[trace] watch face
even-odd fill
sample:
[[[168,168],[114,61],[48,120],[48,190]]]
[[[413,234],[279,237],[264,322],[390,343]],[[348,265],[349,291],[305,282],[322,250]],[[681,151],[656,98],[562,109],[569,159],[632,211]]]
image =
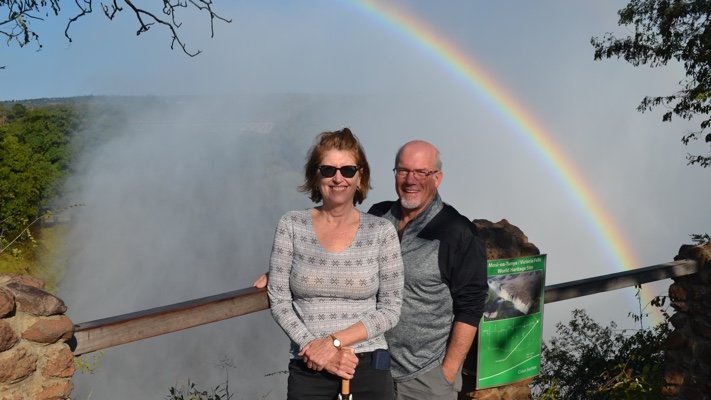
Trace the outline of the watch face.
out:
[[[333,339],[333,345],[338,348],[340,348],[341,344],[340,340],[338,339]]]

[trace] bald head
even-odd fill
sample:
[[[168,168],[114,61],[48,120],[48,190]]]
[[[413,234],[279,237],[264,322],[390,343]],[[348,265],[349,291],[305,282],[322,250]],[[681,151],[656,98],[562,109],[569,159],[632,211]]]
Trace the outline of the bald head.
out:
[[[400,200],[400,205],[403,211],[403,222],[415,217],[428,206],[437,195],[437,189],[442,180],[441,163],[439,152],[435,146],[425,141],[416,140],[407,143],[400,148],[396,156],[395,169],[395,187]]]
[[[403,158],[418,157],[427,160],[429,169],[440,170],[442,169],[442,164],[439,151],[435,146],[428,142],[423,140],[414,140],[404,144],[397,152],[395,162],[395,167],[397,167]]]

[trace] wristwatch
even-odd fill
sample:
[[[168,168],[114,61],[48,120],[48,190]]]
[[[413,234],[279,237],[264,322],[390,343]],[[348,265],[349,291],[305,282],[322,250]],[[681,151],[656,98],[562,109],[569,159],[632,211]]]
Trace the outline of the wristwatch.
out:
[[[335,335],[331,334],[329,335],[332,341],[333,346],[340,350],[341,346],[341,342]]]

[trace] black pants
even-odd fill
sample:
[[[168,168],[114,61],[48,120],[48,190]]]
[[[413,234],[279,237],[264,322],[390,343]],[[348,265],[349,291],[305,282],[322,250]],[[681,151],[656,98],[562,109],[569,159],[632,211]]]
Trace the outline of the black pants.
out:
[[[287,400],[332,400],[336,399],[341,387],[341,378],[324,371],[316,371],[308,368],[302,360],[296,358],[290,362],[289,367],[288,387]],[[371,365],[371,352],[357,354],[359,361],[356,371],[350,385],[351,392],[354,400],[394,400],[394,386],[390,370],[376,370]]]

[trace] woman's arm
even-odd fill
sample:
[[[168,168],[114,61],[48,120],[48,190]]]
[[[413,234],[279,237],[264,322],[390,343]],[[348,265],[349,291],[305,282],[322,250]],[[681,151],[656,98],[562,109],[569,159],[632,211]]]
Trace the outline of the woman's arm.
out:
[[[271,312],[275,320],[291,339],[302,348],[308,343],[316,338],[299,318],[294,310],[292,302],[292,294],[290,288],[290,277],[293,258],[293,230],[287,213],[280,220],[276,229],[270,260],[269,280],[267,286],[267,290],[270,302]]]

